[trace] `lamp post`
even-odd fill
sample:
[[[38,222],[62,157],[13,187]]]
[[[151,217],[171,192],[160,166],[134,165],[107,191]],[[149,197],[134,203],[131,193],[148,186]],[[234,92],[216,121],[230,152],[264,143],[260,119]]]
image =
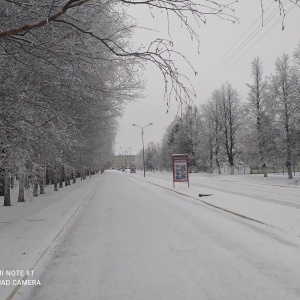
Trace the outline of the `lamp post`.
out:
[[[141,130],[142,139],[143,153],[143,166],[144,178],[145,176],[145,166],[144,151],[144,138],[143,140],[144,132],[144,128],[153,124],[154,123],[151,123],[142,127],[138,125],[134,124],[131,125],[134,126],[135,126],[140,128]]]
[[[127,173],[128,159],[127,158],[129,155],[129,149],[131,149],[131,147],[127,148],[125,150],[125,172]]]
[[[124,148],[120,147],[120,156],[122,157],[121,162],[121,169],[123,173],[123,171],[125,158],[123,149]]]
[[[129,151],[131,148],[132,147],[124,148],[124,150],[121,146],[120,148],[123,153],[123,158],[125,169],[126,174],[127,172],[127,167],[128,163],[127,156],[129,156]],[[123,167],[123,164],[122,165]]]
[[[128,160],[128,164],[129,170],[131,165],[131,163],[130,165],[131,157],[130,159],[131,151],[131,147],[128,147],[127,152]],[[127,170],[126,168],[126,172],[127,174]]]

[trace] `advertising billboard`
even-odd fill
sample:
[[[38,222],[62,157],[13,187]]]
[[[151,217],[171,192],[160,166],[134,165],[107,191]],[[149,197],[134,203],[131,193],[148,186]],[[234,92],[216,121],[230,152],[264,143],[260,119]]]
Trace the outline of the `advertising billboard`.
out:
[[[189,185],[188,166],[188,154],[173,154],[172,156],[173,176],[173,187],[175,182],[188,182],[188,186]]]

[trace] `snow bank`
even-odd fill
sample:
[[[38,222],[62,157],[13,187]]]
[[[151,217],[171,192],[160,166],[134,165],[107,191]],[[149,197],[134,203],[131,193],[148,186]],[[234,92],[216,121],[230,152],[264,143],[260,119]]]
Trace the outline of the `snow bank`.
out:
[[[173,185],[171,172],[147,172],[145,180],[142,176],[142,173],[138,172],[135,177],[171,190],[177,193],[180,193],[197,200],[246,218],[271,226],[276,227],[294,235],[300,237],[300,176],[289,181],[284,175],[270,175],[266,178],[261,175],[246,175],[242,174],[230,175],[208,174],[204,173],[190,174],[190,187],[185,183],[175,183],[175,189]],[[218,190],[221,184],[228,185],[227,191],[223,190]],[[199,194],[211,196],[199,197]],[[206,187],[211,185],[211,188]]]

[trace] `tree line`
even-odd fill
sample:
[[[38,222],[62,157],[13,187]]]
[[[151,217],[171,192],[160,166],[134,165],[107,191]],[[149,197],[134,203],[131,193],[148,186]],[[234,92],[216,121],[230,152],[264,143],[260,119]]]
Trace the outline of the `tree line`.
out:
[[[68,184],[106,167],[113,155],[113,146],[117,128],[117,120],[126,104],[140,96],[143,86],[141,73],[148,63],[155,64],[165,85],[164,98],[169,106],[170,100],[189,104],[194,92],[189,80],[178,69],[175,62],[178,57],[188,62],[185,57],[174,48],[171,36],[171,28],[168,27],[169,39],[158,37],[147,45],[132,46],[132,36],[135,30],[143,27],[137,25],[130,15],[130,7],[135,6],[149,10],[152,15],[164,13],[168,25],[169,18],[177,18],[193,40],[200,43],[197,26],[206,23],[208,17],[213,16],[235,23],[234,7],[237,1],[199,1],[187,0],[183,1],[161,0],[140,1],[76,0],[26,0],[22,1],[2,0],[0,8],[0,152],[0,195],[4,195],[4,206],[11,206],[10,191],[13,177],[19,179],[19,202],[25,201],[25,188],[35,196],[44,193],[45,184],[53,184],[55,190],[64,183]],[[284,10],[281,0],[277,4]],[[195,21],[196,26],[190,25]]]
[[[135,98],[142,86],[137,69],[138,64],[135,58],[117,57],[103,45],[97,43],[91,35],[83,34],[72,28],[60,24],[56,26],[44,26],[36,32],[28,32],[25,36],[21,35],[2,39],[0,45],[0,70],[1,74],[0,89],[1,108],[0,115],[0,130],[1,134],[0,147],[1,152],[0,169],[0,195],[4,196],[4,206],[11,206],[10,191],[11,179],[15,177],[19,180],[19,202],[25,202],[25,189],[27,188],[34,197],[44,193],[44,185],[52,183],[55,190],[63,186],[63,181],[67,185],[79,178],[83,179],[88,175],[105,168],[113,152],[113,146],[117,128],[117,117],[121,115],[124,103]],[[76,13],[71,16],[74,24],[83,24],[105,35],[112,36],[116,42],[123,43],[124,38],[131,33],[127,29],[126,19],[119,15],[106,2],[105,7],[86,7],[84,13]],[[0,7],[1,13],[0,24],[1,28],[11,26],[34,19],[36,15],[47,15],[50,11],[48,1],[25,1],[23,5],[4,0],[4,7]],[[87,15],[93,16],[87,23]]]
[[[130,15],[130,7],[137,6],[151,11],[152,15],[164,13],[167,21],[171,15],[181,21],[183,26],[195,40],[199,42],[199,37],[194,27],[187,20],[192,17],[198,24],[206,22],[207,16],[214,15],[224,19],[234,21],[232,3],[223,4],[216,2],[199,3],[191,0],[181,1],[158,0],[152,1],[62,0],[51,1],[43,0],[27,0],[21,1],[2,0],[0,10],[0,99],[1,103],[0,120],[0,195],[4,196],[4,206],[11,206],[10,191],[13,177],[19,180],[19,202],[25,201],[24,191],[27,187],[34,196],[44,193],[44,185],[50,183],[54,185],[54,190],[63,183],[67,184],[106,167],[113,155],[113,146],[117,128],[117,118],[121,116],[125,104],[140,96],[143,85],[141,73],[148,62],[157,66],[165,86],[165,100],[169,103],[172,97],[181,102],[188,102],[194,93],[187,78],[179,72],[175,64],[175,57],[186,58],[173,48],[172,40],[158,37],[147,45],[132,46],[132,35],[139,27]]]
[[[242,99],[237,89],[230,83],[226,82],[212,92],[208,100],[201,107],[188,106],[180,117],[176,117],[172,123],[168,126],[161,142],[156,144],[152,142],[145,149],[145,165],[148,170],[171,170],[171,153],[189,153],[189,167],[195,171],[217,172],[221,174],[222,170],[221,166],[225,163],[230,169],[230,173],[234,174],[236,166],[241,164],[262,169],[266,175],[269,166],[283,166],[287,169],[288,179],[293,178],[293,168],[300,165],[300,42],[292,57],[285,53],[276,59],[273,73],[268,76],[264,75],[263,63],[259,57],[254,58],[251,64],[251,74],[252,82],[247,84],[248,94],[246,99]],[[139,165],[141,153],[140,152],[136,158]]]

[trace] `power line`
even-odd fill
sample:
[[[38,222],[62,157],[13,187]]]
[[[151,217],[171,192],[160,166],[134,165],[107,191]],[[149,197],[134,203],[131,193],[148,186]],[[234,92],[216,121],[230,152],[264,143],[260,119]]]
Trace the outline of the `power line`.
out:
[[[266,35],[283,19],[280,18],[257,40],[240,56],[231,64],[229,66],[223,73],[219,76],[206,88],[200,93],[200,95],[204,94],[214,83],[218,80],[234,65],[252,48]],[[287,15],[296,5],[296,4],[292,6],[286,13]]]
[[[263,28],[260,26],[257,28],[252,32],[251,33],[230,55],[218,68],[211,76],[209,76],[203,86],[204,88],[209,82],[209,81],[219,73],[230,61],[235,58],[236,55],[240,53],[239,52],[251,42],[251,40],[263,30],[265,30],[266,27]],[[278,9],[275,9],[268,18],[266,24],[265,22],[265,26],[277,15],[278,11]]]
[[[233,53],[231,53],[229,57],[224,61],[212,75],[207,78],[206,77],[206,82],[202,85],[202,89],[203,88],[227,65],[231,62],[240,51],[250,43],[253,38],[258,35],[261,31],[266,29],[266,25],[276,16],[279,10],[278,6],[276,9],[272,11],[270,15],[266,18],[265,27],[258,26],[255,30],[251,32],[249,36],[243,41],[241,45],[239,45],[237,49],[235,49]],[[283,4],[285,5],[288,1],[288,0]]]
[[[218,61],[203,77],[200,81],[196,86],[198,86],[204,81],[205,81],[208,75],[222,62],[223,58],[225,58],[230,52],[242,39],[253,26],[260,20],[261,20],[262,16],[261,14],[253,23],[241,36],[233,45]],[[266,12],[275,2],[272,2],[269,6],[265,11]]]
[[[210,68],[209,74],[214,68],[218,67],[211,75],[205,78],[205,81],[201,88],[198,88],[198,91],[202,89],[201,95],[214,83],[227,71],[228,71],[233,64],[231,64],[229,68],[227,68],[225,72],[215,80],[206,88],[205,88],[215,76],[219,74],[231,61],[235,59],[236,56],[263,30],[264,30],[268,27],[262,27],[260,26],[253,31],[247,37],[229,57],[220,65],[220,60],[211,70]],[[255,24],[262,17],[260,17],[250,26],[242,36],[230,49],[221,59],[222,60],[234,47],[245,35],[251,29],[252,29]],[[278,14],[279,9],[278,7],[270,13],[266,19],[267,22],[264,24],[266,25],[271,22],[274,17]],[[267,32],[249,47],[245,52],[239,59],[250,49],[268,33],[282,18],[281,18],[275,22]],[[284,7],[289,1],[287,0],[283,4]],[[266,12],[270,8],[272,4],[266,9]],[[295,5],[288,11],[289,12]]]

